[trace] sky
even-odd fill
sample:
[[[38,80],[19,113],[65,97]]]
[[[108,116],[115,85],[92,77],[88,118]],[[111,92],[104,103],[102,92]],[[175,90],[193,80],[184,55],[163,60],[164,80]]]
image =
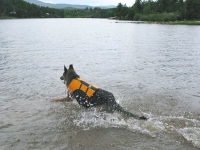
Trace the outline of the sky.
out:
[[[112,5],[116,5],[117,7],[117,4],[121,2],[122,4],[126,4],[128,6],[132,6],[135,2],[135,0],[38,0],[46,3],[51,3],[56,4],[60,3],[67,4],[73,4],[84,5],[97,6]]]

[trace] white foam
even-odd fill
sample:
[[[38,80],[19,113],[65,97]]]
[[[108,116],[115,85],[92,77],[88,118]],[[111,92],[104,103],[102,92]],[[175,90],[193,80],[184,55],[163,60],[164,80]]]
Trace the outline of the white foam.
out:
[[[161,116],[157,117],[152,115],[151,113],[147,115],[151,118],[146,121],[139,120],[135,119],[129,119],[125,120],[118,112],[111,114],[113,113],[100,112],[95,110],[93,111],[85,111],[78,113],[79,117],[75,119],[74,120],[74,124],[84,129],[85,130],[87,130],[98,127],[109,128],[109,127],[124,128],[131,131],[135,132],[136,131],[143,134],[148,135],[152,137],[156,137],[158,133],[171,133],[171,131],[176,132],[182,136],[188,141],[192,143],[195,147],[200,148],[200,125],[198,120],[194,119],[185,118],[181,116]]]
[[[187,128],[182,128],[178,130],[177,131],[188,141],[192,143],[195,147],[200,148],[200,128],[194,127],[185,127]]]
[[[155,137],[157,133],[164,131],[165,131],[165,127],[163,123],[157,120],[149,119],[148,121],[144,121],[135,119],[130,119],[126,120],[122,118],[122,116],[118,113],[109,113],[94,111],[84,112],[80,113],[78,118],[73,120],[74,124],[75,124],[80,127],[81,127],[85,130],[88,130],[92,128],[98,127],[102,127],[107,128],[112,127],[121,128],[125,128],[132,131],[137,131],[144,134],[148,135],[152,137]]]

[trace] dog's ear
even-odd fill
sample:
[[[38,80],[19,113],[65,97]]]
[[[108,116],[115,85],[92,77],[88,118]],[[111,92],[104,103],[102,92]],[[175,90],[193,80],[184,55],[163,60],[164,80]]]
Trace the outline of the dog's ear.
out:
[[[73,64],[71,64],[70,66],[69,64],[69,69],[74,69],[73,66]]]
[[[65,65],[64,66],[64,72],[67,72],[68,71]]]

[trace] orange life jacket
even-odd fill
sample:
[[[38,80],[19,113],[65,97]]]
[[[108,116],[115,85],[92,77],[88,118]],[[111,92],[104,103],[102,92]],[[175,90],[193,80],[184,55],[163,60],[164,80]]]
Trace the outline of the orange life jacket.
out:
[[[75,78],[77,79],[73,79],[68,86],[68,90],[70,93],[78,89],[79,89],[86,93],[88,97],[91,97],[95,92],[98,88],[99,87],[90,84],[84,81],[79,78]]]

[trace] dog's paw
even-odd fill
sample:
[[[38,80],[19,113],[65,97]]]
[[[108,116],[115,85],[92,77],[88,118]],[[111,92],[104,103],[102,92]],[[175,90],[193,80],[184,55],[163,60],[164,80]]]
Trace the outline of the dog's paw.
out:
[[[61,98],[53,97],[52,100],[55,101],[61,101]]]
[[[138,118],[141,120],[147,120],[149,118],[144,117],[146,116],[142,116]]]

